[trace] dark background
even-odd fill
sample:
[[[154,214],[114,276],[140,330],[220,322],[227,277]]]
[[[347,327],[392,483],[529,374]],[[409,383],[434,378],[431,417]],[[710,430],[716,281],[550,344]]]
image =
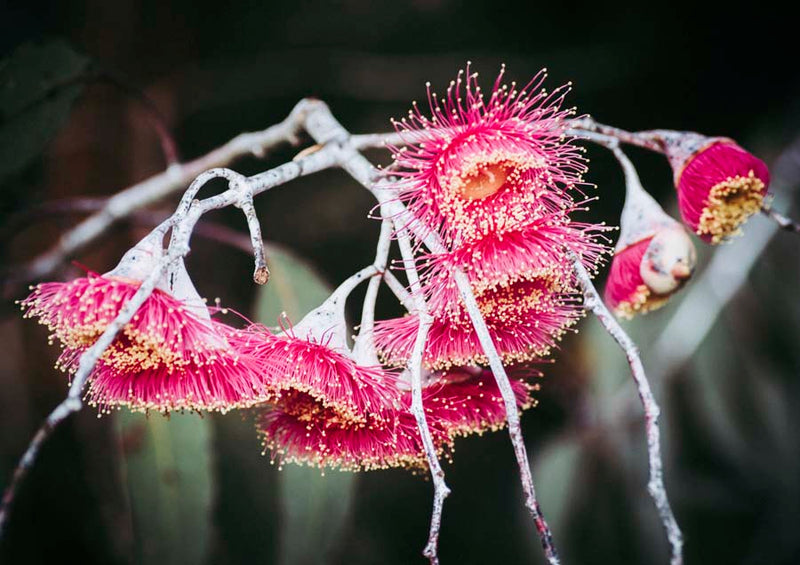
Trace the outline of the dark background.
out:
[[[167,118],[183,159],[199,156],[243,131],[257,130],[282,120],[301,97],[316,96],[353,132],[383,131],[417,99],[423,99],[426,80],[443,88],[470,59],[487,84],[505,61],[510,79],[525,81],[543,66],[550,70],[549,86],[574,82],[568,103],[604,122],[630,129],[672,128],[732,137],[771,163],[800,133],[796,33],[787,14],[764,3],[721,7],[642,2],[625,8],[599,2],[584,6],[570,3],[427,0],[408,2],[148,2],[99,1],[0,5],[0,50],[6,56],[21,44],[60,38],[142,90]],[[800,313],[796,293],[800,275],[796,237],[780,233],[692,360],[668,372],[660,397],[665,408],[667,479],[678,519],[685,530],[687,564],[800,564],[800,452],[797,424]],[[621,418],[608,390],[631,387],[617,349],[586,322],[580,334],[568,336],[553,365],[546,365],[539,406],[522,418],[540,491],[566,563],[666,563],[667,550],[646,493],[642,426],[635,409]],[[141,560],[121,499],[112,422],[86,409],[56,432],[19,495],[0,553],[1,563],[48,563],[58,559],[86,563],[129,563]],[[41,202],[68,197],[109,195],[164,168],[157,138],[139,103],[109,85],[90,85],[75,101],[69,116],[28,165],[1,180],[0,217],[4,225]],[[453,492],[446,504],[440,551],[443,563],[540,563],[539,544],[524,513],[513,455],[504,432],[460,441],[446,475]],[[366,217],[371,197],[341,172],[327,171],[274,191],[257,202],[266,237],[305,257],[332,284],[371,261],[378,224]],[[398,470],[360,475],[348,516],[329,525],[336,542],[309,563],[421,563],[430,509],[431,483]],[[38,424],[65,394],[63,376],[51,368],[56,355],[41,327],[22,321],[12,305],[25,289],[7,290],[0,325],[5,359],[0,367],[0,484],[4,484]],[[277,559],[282,529],[274,469],[261,457],[254,437],[250,465],[263,464],[263,484],[243,483],[241,464],[217,436],[209,563],[271,563]],[[203,296],[222,296],[230,306],[249,313],[254,297],[249,257],[212,241],[196,239],[188,266]],[[59,216],[28,222],[3,237],[1,254],[5,273],[50,246],[75,217]],[[622,177],[606,153],[592,148],[590,180],[599,186],[591,218],[616,223],[622,200]],[[101,273],[111,267],[144,227],[124,224],[76,259]],[[669,208],[674,207],[670,170],[662,157],[630,150],[646,186]],[[632,326],[634,333],[652,341],[676,309],[674,304]],[[291,158],[297,150],[281,149],[262,162],[251,157],[235,164],[238,171],[252,174]],[[238,215],[223,210],[213,220],[244,230]],[[382,296],[380,313],[397,314],[398,307]],[[73,277],[79,272],[67,266],[57,277]],[[167,214],[174,201],[153,210]]]

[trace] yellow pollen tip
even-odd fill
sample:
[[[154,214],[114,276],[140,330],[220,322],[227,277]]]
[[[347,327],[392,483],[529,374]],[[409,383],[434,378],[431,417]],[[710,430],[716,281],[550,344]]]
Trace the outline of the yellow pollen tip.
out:
[[[665,305],[672,294],[662,295],[654,295],[647,286],[643,284],[637,287],[628,300],[621,302],[614,308],[614,312],[617,316],[630,320],[639,314],[644,314],[658,309]]]
[[[706,206],[703,210],[695,233],[702,236],[710,236],[712,244],[717,244],[729,237],[741,233],[741,225],[752,215],[758,212],[763,204],[764,182],[751,172],[746,176],[730,177],[712,187],[709,193]]]

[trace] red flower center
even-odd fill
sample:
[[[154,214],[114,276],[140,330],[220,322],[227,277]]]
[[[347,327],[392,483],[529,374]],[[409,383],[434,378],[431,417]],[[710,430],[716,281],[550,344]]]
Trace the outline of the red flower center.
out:
[[[472,176],[467,179],[461,190],[461,196],[469,200],[483,199],[499,191],[506,182],[508,176],[505,165],[496,163],[482,167]]]

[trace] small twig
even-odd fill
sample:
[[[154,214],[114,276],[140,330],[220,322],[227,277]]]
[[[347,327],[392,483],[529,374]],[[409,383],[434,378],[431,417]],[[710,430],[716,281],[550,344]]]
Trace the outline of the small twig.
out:
[[[683,537],[670,505],[663,479],[663,467],[660,442],[660,432],[658,422],[660,410],[653,395],[640,358],[637,346],[622,328],[603,303],[588,273],[578,257],[571,253],[574,271],[584,295],[584,307],[592,311],[606,330],[625,352],[645,413],[645,424],[648,448],[649,474],[648,491],[654,502],[671,546],[671,565],[681,565],[683,561],[682,547]]]
[[[398,241],[405,266],[419,323],[417,334],[408,365],[411,376],[412,400],[411,411],[415,418],[421,434],[434,485],[434,500],[428,541],[423,552],[432,565],[439,565],[437,549],[444,501],[451,491],[445,482],[445,475],[438,459],[426,419],[422,397],[422,362],[428,333],[433,321],[429,313],[422,292],[411,246],[408,235],[399,222],[396,225]]]
[[[14,274],[7,278],[5,294],[13,296],[21,285],[41,279],[54,272],[62,263],[99,238],[117,221],[166,197],[182,190],[196,177],[205,171],[217,167],[225,166],[249,153],[261,157],[269,150],[282,143],[297,143],[306,115],[317,101],[304,100],[297,104],[285,121],[259,132],[240,134],[222,146],[195,160],[175,166],[119,192],[110,198],[102,209],[62,235],[59,241],[55,246],[26,265],[12,267],[7,271]]]
[[[504,401],[511,440],[520,472],[522,485],[525,495],[525,503],[534,521],[546,558],[551,565],[558,565],[560,562],[550,529],[543,515],[537,499],[528,456],[521,430],[516,397],[510,383],[501,359],[493,342],[487,326],[477,303],[468,278],[461,270],[455,270],[454,275],[459,292],[488,361]]]
[[[649,135],[642,132],[632,132],[611,126],[598,123],[592,118],[587,116],[579,119],[573,120],[567,132],[568,134],[587,138],[594,141],[600,141],[601,138],[588,135],[594,133],[606,138],[616,139],[624,143],[640,147],[658,152],[663,152],[664,148],[663,143]]]
[[[40,104],[60,91],[75,85],[87,85],[99,82],[103,82],[114,87],[141,105],[145,111],[159,139],[165,161],[168,166],[179,162],[180,160],[176,142],[166,120],[153,100],[121,74],[110,69],[102,67],[97,61],[92,61],[82,72],[51,84],[40,96],[20,108],[17,112],[22,113]]]
[[[402,283],[398,280],[394,274],[387,270],[382,274],[387,285],[403,306],[409,313],[415,312],[415,305],[411,296]]]
[[[269,281],[270,273],[266,260],[266,254],[260,224],[254,207],[253,198],[251,193],[246,193],[239,204],[246,218],[250,235],[251,243],[253,250],[255,264],[254,269],[253,279],[256,284],[263,285]]]
[[[397,209],[403,205],[375,186],[376,170],[368,160],[356,150],[350,142],[351,137],[348,131],[335,119],[326,105],[321,102],[316,111],[310,114],[306,124],[307,131],[317,143],[326,147],[338,146],[340,154],[338,164],[357,181],[374,195],[380,204],[382,217],[393,221],[398,242],[408,278],[415,309],[420,320],[417,336],[407,368],[411,375],[412,397],[411,411],[415,418],[429,465],[434,489],[434,500],[428,542],[423,552],[432,565],[438,564],[437,546],[444,500],[451,491],[444,481],[444,472],[441,467],[426,419],[422,399],[422,360],[428,331],[431,321],[421,287],[408,234],[403,222],[398,220]]]
[[[761,212],[778,224],[780,228],[786,231],[797,233],[800,233],[800,223],[796,222],[788,217],[776,211],[768,204],[764,204],[762,207]]]
[[[369,281],[362,307],[362,312],[357,339],[355,345],[354,357],[360,364],[375,365],[380,365],[375,349],[374,334],[375,307],[381,283],[381,276],[375,276]],[[386,270],[391,243],[392,226],[388,219],[381,222],[381,228],[376,249],[376,254],[374,265],[379,275],[383,275]]]

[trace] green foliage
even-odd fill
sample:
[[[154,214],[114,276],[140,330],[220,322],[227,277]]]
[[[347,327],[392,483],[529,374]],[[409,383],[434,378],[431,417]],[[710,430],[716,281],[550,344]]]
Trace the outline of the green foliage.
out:
[[[210,514],[213,496],[213,480],[210,448],[211,430],[210,421],[193,414],[174,414],[167,418],[160,415],[146,416],[123,411],[116,417],[117,428],[123,450],[123,483],[127,488],[134,530],[136,562],[145,565],[199,564],[204,562],[210,545]]]

